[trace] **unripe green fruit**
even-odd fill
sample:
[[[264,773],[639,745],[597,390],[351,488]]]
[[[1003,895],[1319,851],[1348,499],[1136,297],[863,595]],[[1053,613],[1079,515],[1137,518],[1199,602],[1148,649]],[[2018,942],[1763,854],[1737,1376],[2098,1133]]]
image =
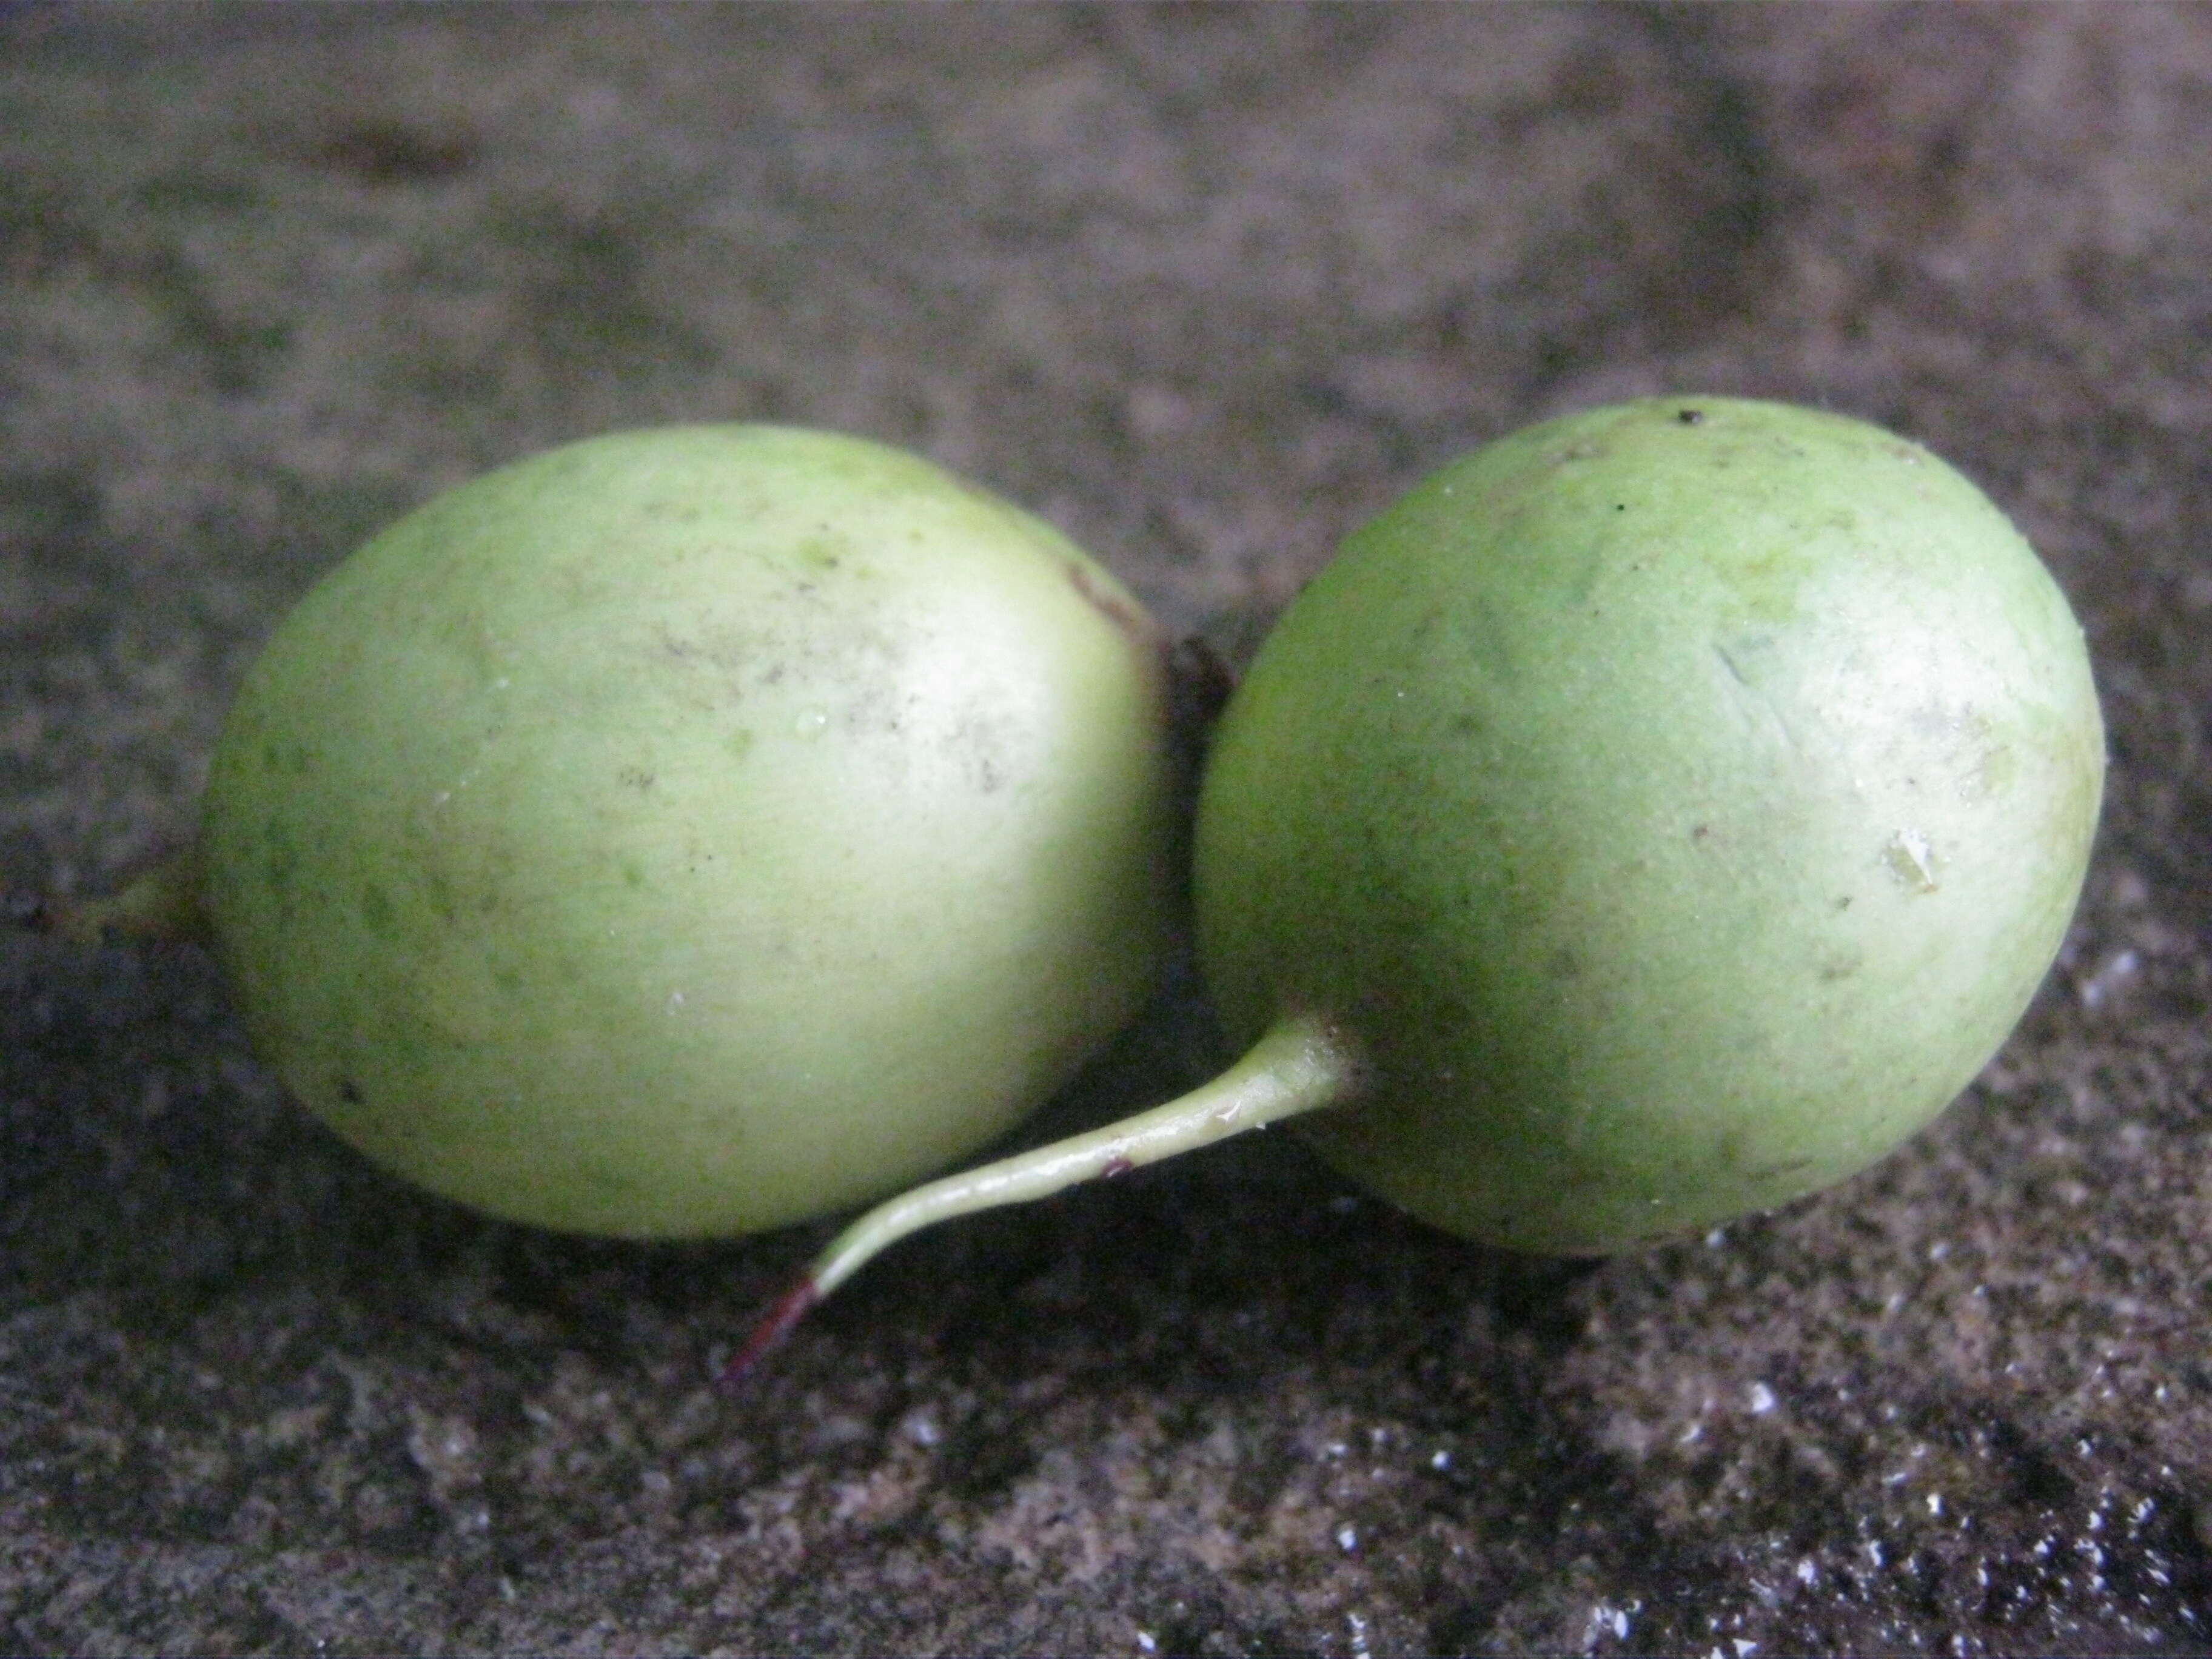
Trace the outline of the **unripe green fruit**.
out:
[[[1356,535],[1279,621],[1219,723],[1200,801],[1194,874],[1202,968],[1242,1060],[1195,1091],[1126,1121],[935,1182],[878,1206],[841,1232],[742,1347],[727,1374],[741,1376],[808,1308],[884,1247],[919,1228],[1291,1119],[1351,1178],[1455,1233],[1533,1251],[1608,1252],[1782,1203],[1864,1167],[1940,1112],[2005,1039],[2057,952],[2083,880],[2101,793],[2104,735],[2080,628],[2034,553],[1979,491],[1923,448],[1862,422],[1773,404],[1706,398],[1632,402],[1523,430],[1443,470]]]
[[[1358,1182],[1453,1232],[1536,1251],[1607,1251],[1778,1204],[1860,1170],[1927,1122],[1968,1083],[2017,1021],[2059,945],[2084,876],[2102,787],[2103,733],[2080,628],[2031,548],[1976,489],[1923,448],[1856,421],[1771,404],[1704,398],[1632,402],[1527,429],[1444,469],[1351,539],[1275,629],[1220,725],[1200,804],[1196,884],[1204,969],[1232,1036],[1250,1042],[1288,1013],[1311,1012],[1340,1030],[1367,1073],[1358,1101],[1300,1121],[1322,1152]]]
[[[610,1235],[707,1237],[769,1227],[872,1198],[967,1152],[1016,1122],[1133,1012],[1152,983],[1171,882],[1165,700],[1158,631],[1114,580],[1050,527],[916,459],[857,440],[772,427],[696,427],[619,434],[567,447],[490,474],[434,501],[374,539],[319,585],[280,627],[242,689],[214,757],[203,821],[207,908],[255,1046],[301,1101],[374,1159],[450,1197],[523,1222]]]

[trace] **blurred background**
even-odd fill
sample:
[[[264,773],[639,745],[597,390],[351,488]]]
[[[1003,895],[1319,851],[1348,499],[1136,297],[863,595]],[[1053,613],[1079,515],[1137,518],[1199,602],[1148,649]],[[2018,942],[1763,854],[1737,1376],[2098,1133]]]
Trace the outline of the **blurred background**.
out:
[[[1181,631],[1240,658],[1341,536],[1445,459],[1529,420],[1644,392],[1737,392],[1812,403],[1894,426],[1947,455],[2015,516],[2081,612],[2105,696],[2113,763],[2100,855],[2069,947],[2021,1033],[1937,1128],[1871,1173],[1781,1214],[1602,1265],[1522,1261],[1445,1239],[1353,1194],[1283,1138],[1237,1146],[905,1244],[822,1311],[742,1400],[710,1391],[712,1365],[827,1230],[666,1249],[578,1243],[482,1220],[398,1187],[301,1117],[249,1059],[211,967],[195,954],[0,936],[0,1644],[17,1651],[1402,1653],[2212,1652],[2212,10],[2191,5],[28,5],[0,7],[0,887],[91,892],[183,836],[228,694],[289,603],[383,522],[487,466],[605,428],[698,418],[811,422],[913,447],[1056,520]],[[1219,1058],[1188,971],[1030,1135],[1160,1099]]]

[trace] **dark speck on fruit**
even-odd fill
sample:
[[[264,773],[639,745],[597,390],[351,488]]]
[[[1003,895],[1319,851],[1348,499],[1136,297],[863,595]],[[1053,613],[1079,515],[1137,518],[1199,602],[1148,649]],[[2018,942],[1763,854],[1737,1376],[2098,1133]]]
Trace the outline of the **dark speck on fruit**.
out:
[[[1796,1178],[1813,1167],[1811,1159],[1794,1158],[1759,1166],[1747,1171],[1749,1181],[1762,1184]]]
[[[383,889],[372,882],[364,885],[362,895],[362,913],[364,921],[374,930],[381,933],[391,926],[395,915],[391,902]]]

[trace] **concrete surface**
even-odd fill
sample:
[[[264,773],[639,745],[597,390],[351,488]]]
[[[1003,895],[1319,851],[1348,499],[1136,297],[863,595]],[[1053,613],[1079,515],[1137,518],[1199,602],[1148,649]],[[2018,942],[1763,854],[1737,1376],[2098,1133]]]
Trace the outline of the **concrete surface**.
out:
[[[1443,459],[1525,420],[1635,392],[1743,391],[1829,404],[1910,431],[1975,475],[2029,532],[2083,613],[2106,699],[2114,770],[2098,862],[2067,953],[2018,1036],[1937,1128],[1872,1173],[1779,1215],[1601,1266],[1510,1260],[1400,1220],[1272,1139],[910,1242],[823,1310],[739,1401],[709,1391],[710,1367],[824,1231],[669,1249],[574,1242],[489,1224],[398,1188],[302,1119],[249,1060],[211,968],[192,953],[0,940],[0,1647],[54,1653],[2212,1653],[2212,9],[2185,6],[1656,8],[118,8],[24,5],[0,10],[0,884],[91,891],[182,831],[228,690],[288,602],[379,522],[485,465],[611,425],[747,416],[824,423],[915,446],[1057,519],[1178,627],[1242,650],[1343,532]],[[1034,1133],[1156,1099],[1218,1057],[1187,975]]]

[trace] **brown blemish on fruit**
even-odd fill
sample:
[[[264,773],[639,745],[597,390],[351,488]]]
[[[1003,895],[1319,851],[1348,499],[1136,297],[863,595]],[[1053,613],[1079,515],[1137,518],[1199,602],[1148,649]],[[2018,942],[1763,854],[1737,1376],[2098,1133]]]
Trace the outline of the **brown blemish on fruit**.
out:
[[[1103,615],[1142,650],[1160,651],[1166,644],[1158,624],[1139,607],[1124,597],[1103,587],[1091,570],[1083,565],[1072,563],[1065,567],[1071,584],[1087,604]]]

